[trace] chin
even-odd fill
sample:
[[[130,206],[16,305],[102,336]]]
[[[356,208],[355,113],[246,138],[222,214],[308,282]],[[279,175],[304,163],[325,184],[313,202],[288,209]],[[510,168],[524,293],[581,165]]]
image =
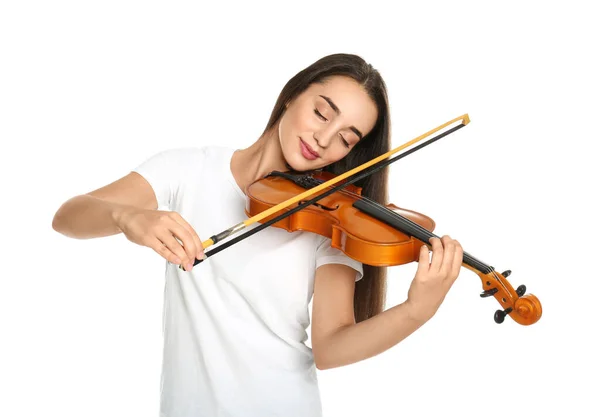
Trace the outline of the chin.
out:
[[[298,171],[300,172],[315,169],[305,162],[307,162],[308,161],[299,160],[300,158],[294,159],[296,158],[286,158],[286,162],[289,170]]]
[[[301,155],[292,152],[288,149],[286,153],[284,150],[284,157],[288,170],[299,171],[303,171],[315,169],[310,166],[309,162]]]

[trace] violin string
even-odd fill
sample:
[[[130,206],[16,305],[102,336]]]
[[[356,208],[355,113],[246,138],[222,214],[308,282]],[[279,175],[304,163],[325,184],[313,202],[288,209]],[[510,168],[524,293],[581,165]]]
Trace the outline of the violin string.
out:
[[[495,278],[500,284],[504,289],[506,294],[510,296],[511,300],[513,298],[512,293],[507,287],[505,284],[505,282],[504,277],[500,278],[500,276],[498,276],[503,274],[498,274],[497,271],[492,271],[492,274]]]
[[[440,238],[418,224],[405,217],[398,214],[386,207],[370,199],[363,197],[363,200],[368,204],[375,210],[381,212],[388,212],[395,217],[407,222],[413,225],[417,228],[428,235]],[[480,271],[487,275],[492,275],[495,279],[503,288],[508,296],[513,299],[512,293],[505,284],[505,280],[500,278],[498,272],[496,271],[490,266],[480,261],[476,261],[485,266],[485,270]],[[477,260],[469,254],[465,252],[464,256],[472,258],[473,260]]]
[[[434,234],[420,225],[407,218],[396,213],[392,210],[368,198],[357,195],[357,194],[347,190],[342,190],[344,194],[355,196],[356,198],[360,198],[368,204],[374,210],[384,213],[388,213],[400,220],[408,223],[419,230],[426,235],[439,238],[439,237]],[[504,287],[507,293],[510,293],[497,273],[492,267],[478,260],[471,255],[465,252],[463,256],[484,266],[482,272],[486,274],[492,274],[497,281]]]
[[[367,202],[375,209],[381,212],[387,212],[399,219],[410,224],[419,230],[426,235],[433,237],[441,238],[420,225],[386,207],[383,207],[375,202],[369,201]],[[488,274],[493,272],[494,270],[492,267],[474,257],[468,253],[464,251],[463,256],[472,264],[478,263],[482,265],[481,272]]]
[[[381,212],[387,211],[396,217],[399,217],[412,224],[422,231],[435,237],[439,237],[432,233],[427,230],[420,225],[394,212],[388,208],[381,205],[367,198],[363,198],[372,208]],[[504,280],[500,278],[500,274],[491,267],[480,261],[476,261],[484,265],[486,270],[480,271],[487,275],[489,274],[493,276],[498,283],[504,288],[506,294],[512,297],[512,293],[505,284]],[[473,259],[476,260],[473,256],[465,252],[464,255]]]
[[[367,203],[372,209],[381,213],[386,213],[391,215],[401,221],[409,224],[414,227],[427,236],[439,238],[439,237],[430,231],[419,224],[401,215],[373,200],[363,196],[357,194],[351,191],[347,190],[342,190],[341,193],[351,196],[355,198],[360,199]],[[471,260],[481,264],[485,266],[485,270],[480,272],[488,273],[492,272],[493,268],[483,262],[479,261],[471,255],[467,253],[463,255]],[[427,244],[429,242],[423,242]]]

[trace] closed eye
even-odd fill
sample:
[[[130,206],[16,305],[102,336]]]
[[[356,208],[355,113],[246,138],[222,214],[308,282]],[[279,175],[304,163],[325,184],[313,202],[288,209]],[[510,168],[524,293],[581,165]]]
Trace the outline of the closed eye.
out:
[[[325,121],[327,121],[327,119],[319,112],[317,108],[315,108],[314,111],[315,114],[321,119]],[[350,147],[349,143],[347,142],[341,133],[340,132],[340,137],[345,147],[348,148]]]
[[[340,136],[345,147],[348,148],[350,147],[349,143],[345,140],[342,134],[340,132]]]
[[[329,120],[327,119],[319,112],[317,108],[315,108],[314,111],[317,116],[321,119],[325,121]]]

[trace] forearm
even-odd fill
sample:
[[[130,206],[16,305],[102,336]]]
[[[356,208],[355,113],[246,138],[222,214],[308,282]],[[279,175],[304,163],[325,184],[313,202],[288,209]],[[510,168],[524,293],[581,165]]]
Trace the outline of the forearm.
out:
[[[402,303],[359,323],[346,326],[339,329],[320,342],[318,352],[314,349],[316,366],[320,369],[326,369],[338,367],[354,363],[377,355],[396,345],[424,324],[428,320],[421,318],[417,318],[411,315],[411,306],[407,303]]]
[[[56,213],[53,220],[52,226],[54,230],[68,237],[79,239],[87,239],[114,235],[120,233],[119,221],[122,214],[133,207],[121,205],[107,201],[88,195],[80,195],[70,199],[63,204]]]

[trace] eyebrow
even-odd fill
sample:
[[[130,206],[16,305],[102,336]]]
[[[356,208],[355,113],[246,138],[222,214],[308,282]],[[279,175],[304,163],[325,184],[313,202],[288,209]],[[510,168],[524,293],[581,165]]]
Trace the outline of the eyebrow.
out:
[[[341,112],[335,103],[328,97],[323,95],[318,95],[322,98],[328,103],[335,112],[339,115]],[[363,138],[363,134],[354,126],[351,126],[350,129],[351,130],[359,137],[359,140]]]

